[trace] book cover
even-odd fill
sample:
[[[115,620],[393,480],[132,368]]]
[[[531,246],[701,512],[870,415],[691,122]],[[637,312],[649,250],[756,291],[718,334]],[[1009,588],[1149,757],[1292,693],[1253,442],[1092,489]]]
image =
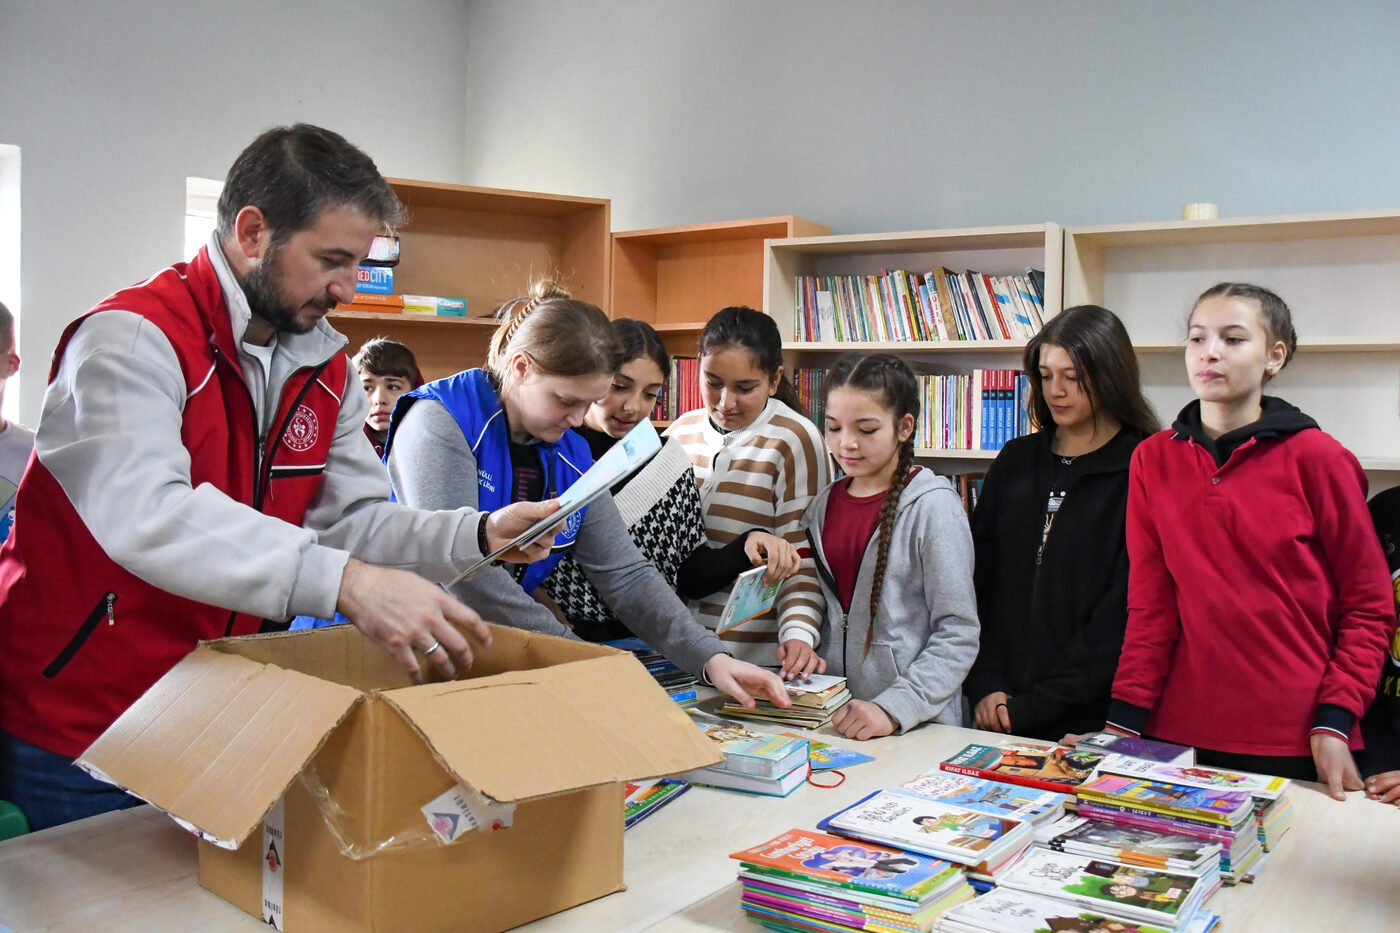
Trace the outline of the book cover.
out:
[[[777,735],[747,730],[742,724],[714,717],[697,710],[690,710],[693,722],[708,737],[717,744],[724,759],[723,764],[706,770],[720,769],[736,773],[768,777],[775,777],[786,774],[807,760],[809,744],[805,738]]]
[[[1148,809],[1226,825],[1234,825],[1253,813],[1253,801],[1248,793],[1237,791],[1222,791],[1143,780],[1107,773],[1082,784],[1076,793],[1083,799]]]
[[[388,294],[393,293],[394,275],[394,269],[390,267],[359,265],[357,269],[355,291],[359,293]]]
[[[1134,861],[1149,860],[1197,865],[1221,853],[1222,845],[1181,834],[1155,830],[1117,822],[1076,816],[1066,816],[1043,829],[1043,843],[1050,848],[1091,854],[1112,859]]]
[[[902,785],[901,789],[928,799],[938,800],[947,804],[1034,822],[1058,815],[1070,797],[1063,793],[979,778],[940,770],[922,775]]]
[[[1087,908],[1130,919],[1157,923],[1170,929],[1177,929],[1190,919],[1208,887],[1202,879],[1185,873],[1171,872],[1035,847],[1030,848],[999,882],[1005,888],[1066,900]]]
[[[993,859],[995,855],[1021,841],[1029,841],[1029,824],[1010,818],[957,807],[898,791],[882,790],[819,823],[819,828],[831,828],[848,835],[967,864],[976,864]]]
[[[938,891],[957,870],[950,862],[865,842],[858,842],[813,831],[792,829],[761,844],[729,855],[752,869],[848,889],[873,892],[907,901],[917,902]]]
[[[1087,746],[1117,755],[1122,755],[1155,762],[1190,765],[1195,761],[1194,749],[1190,747],[1133,736],[1127,736],[1109,732],[1101,732],[1083,737],[1075,747]]]
[[[624,803],[624,828],[630,827],[675,799],[689,789],[688,782],[671,779],[655,779],[644,781],[626,783]]]
[[[809,759],[813,771],[840,769],[875,760],[873,756],[847,749],[837,747],[825,742],[810,739]],[[793,733],[782,733],[795,738],[803,738]]]
[[[1134,923],[1128,924],[1102,913],[1079,909],[1066,901],[999,887],[953,908],[944,915],[944,922],[949,929],[987,931],[991,933],[1113,933],[1171,933],[1167,927]]]
[[[1111,755],[1098,765],[1100,773],[1110,773],[1145,780],[1200,788],[1246,792],[1258,800],[1276,800],[1285,793],[1290,782],[1286,778],[1193,765],[1176,765]]]
[[[772,608],[778,594],[781,583],[764,584],[763,577],[767,569],[766,567],[757,567],[739,574],[734,583],[727,601],[715,630],[718,635],[766,613]]]
[[[1039,743],[1023,743],[1009,742],[999,746],[972,744],[940,764],[942,770],[1069,793],[1090,776],[1105,754],[1097,750],[1079,749]]]

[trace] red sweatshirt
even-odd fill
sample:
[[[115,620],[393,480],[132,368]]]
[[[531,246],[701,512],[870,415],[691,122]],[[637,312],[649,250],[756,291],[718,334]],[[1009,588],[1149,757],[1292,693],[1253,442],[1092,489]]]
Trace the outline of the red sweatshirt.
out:
[[[1127,630],[1113,689],[1112,724],[1172,741],[1229,753],[1277,756],[1309,756],[1309,731],[1320,727],[1349,738],[1352,749],[1362,747],[1356,722],[1370,703],[1395,623],[1389,574],[1365,504],[1366,480],[1355,457],[1290,404],[1266,397],[1261,420],[1212,442],[1200,431],[1199,402],[1186,407],[1172,432],[1157,433],[1138,447],[1131,466],[1127,524],[1130,569]]]

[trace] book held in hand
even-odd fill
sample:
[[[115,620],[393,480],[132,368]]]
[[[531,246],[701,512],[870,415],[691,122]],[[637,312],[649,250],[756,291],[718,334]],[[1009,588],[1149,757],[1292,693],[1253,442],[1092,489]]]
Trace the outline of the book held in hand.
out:
[[[781,583],[764,584],[763,578],[768,568],[757,567],[742,573],[736,578],[715,630],[718,635],[768,612],[774,605]]]

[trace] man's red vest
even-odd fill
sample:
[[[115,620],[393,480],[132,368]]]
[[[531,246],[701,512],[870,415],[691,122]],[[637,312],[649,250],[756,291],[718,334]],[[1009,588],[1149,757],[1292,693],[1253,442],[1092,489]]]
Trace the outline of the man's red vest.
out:
[[[34,745],[75,758],[147,689],[202,640],[257,632],[262,620],[158,590],[117,565],[97,543],[55,479],[35,456],[18,488],[13,531],[0,550],[0,729]],[[191,486],[208,483],[242,504],[297,525],[320,485],[335,431],[348,365],[344,352],[294,374],[283,387],[262,460],[257,462],[258,426],[250,394],[243,381],[228,309],[206,249],[189,262],[172,266],[146,282],[114,294],[88,313],[118,308],[140,314],[160,329],[175,351],[187,390],[180,438],[189,455]],[[49,378],[53,379],[65,349],[86,315],[70,324],[59,341]],[[189,574],[219,573],[219,568],[191,566]]]

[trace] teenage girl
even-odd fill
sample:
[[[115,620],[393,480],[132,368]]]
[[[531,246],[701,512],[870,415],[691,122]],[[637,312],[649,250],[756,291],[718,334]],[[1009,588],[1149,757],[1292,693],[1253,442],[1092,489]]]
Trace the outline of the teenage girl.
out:
[[[596,306],[560,295],[553,283],[541,283],[530,296],[508,304],[492,341],[485,369],[470,369],[419,388],[399,399],[391,424],[385,456],[397,500],[427,509],[446,509],[469,505],[487,512],[520,501],[540,501],[562,493],[592,465],[588,444],[574,431],[592,402],[606,395],[623,356],[607,318]],[[570,517],[547,559],[514,568],[489,567],[451,589],[484,616],[523,629],[570,637],[573,633],[530,595],[566,553],[571,553],[606,603],[627,626],[679,666],[744,702],[752,703],[745,691],[758,691],[786,706],[786,693],[775,675],[730,657],[716,637],[695,622],[663,577],[637,550],[610,497],[606,494]]]
[[[1336,798],[1362,787],[1351,750],[1361,748],[1357,721],[1372,698],[1395,619],[1387,568],[1365,502],[1366,481],[1356,458],[1298,409],[1279,398],[1263,396],[1263,388],[1290,360],[1297,344],[1289,309],[1275,293],[1257,286],[1222,282],[1200,295],[1188,320],[1186,368],[1197,399],[1182,410],[1171,432],[1158,433],[1138,446],[1131,468],[1127,531],[1130,562],[1129,617],[1110,707],[1109,726],[1196,747],[1202,764],[1325,782]]]
[[[613,500],[639,551],[685,599],[697,598],[732,583],[737,575],[753,566],[769,565],[768,582],[777,582],[799,569],[798,550],[783,539],[753,528],[722,548],[707,547],[697,480],[684,449],[673,437],[651,460],[611,489]],[[625,318],[612,320],[612,328],[622,348],[624,360],[603,397],[590,405],[577,432],[587,443],[595,461],[653,411],[670,368],[670,358],[657,332],[646,322]],[[605,641],[627,637],[632,633],[618,620],[587,578],[583,566],[567,554],[536,592],[536,598],[556,611],[556,616],[587,641]]]
[[[888,354],[842,356],[826,377],[825,418],[827,445],[846,476],[821,491],[804,518],[827,607],[821,629],[821,653],[830,672],[847,677],[853,698],[833,716],[833,725],[846,737],[861,740],[907,730],[925,721],[961,725],[961,683],[977,655],[979,634],[972,574],[973,552],[966,514],[951,482],[913,464],[913,439],[919,408],[919,382],[904,362]]]
[[[976,556],[975,578],[982,635],[978,658],[964,686],[977,728],[1057,741],[1064,735],[1095,730],[1104,721],[1127,618],[1128,564],[1125,533],[1130,458],[1139,443],[1160,427],[1141,391],[1137,359],[1126,329],[1117,317],[1102,307],[1086,305],[1066,309],[1048,322],[1025,348],[1024,368],[1029,377],[1031,434],[1008,441],[988,470],[971,524]]]
[[[701,396],[706,407],[683,414],[667,432],[685,447],[699,482],[707,538],[712,546],[723,546],[753,527],[783,538],[800,550],[806,544],[800,520],[811,500],[829,482],[830,466],[816,426],[806,417],[783,368],[781,333],[771,317],[748,307],[728,307],[715,314],[703,329],[699,344]],[[757,664],[779,664],[785,679],[826,669],[817,651],[822,608],[819,586],[810,556],[802,559],[800,569],[782,583],[774,611],[722,634],[727,649]],[[691,603],[697,618],[712,630],[716,626],[731,588],[727,585],[711,596]]]

